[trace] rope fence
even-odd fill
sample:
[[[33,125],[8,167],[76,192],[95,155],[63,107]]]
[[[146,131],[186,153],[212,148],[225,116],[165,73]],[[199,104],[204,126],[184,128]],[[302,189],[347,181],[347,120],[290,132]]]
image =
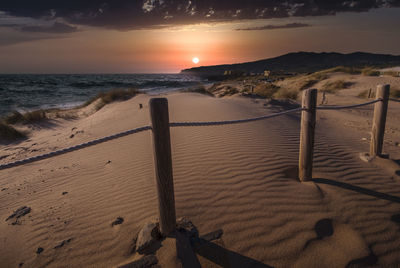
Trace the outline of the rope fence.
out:
[[[61,155],[67,153],[79,150],[102,143],[144,131],[151,130],[152,126],[144,126],[142,127],[136,128],[87,142],[73,146],[44,154],[0,165],[0,170],[2,170],[18,166],[46,159]],[[301,107],[285,111],[259,117],[235,120],[199,122],[175,122],[169,123],[169,127],[189,127],[212,126],[218,126],[245,123],[263,120],[307,110],[307,108],[303,106]],[[335,110],[356,108],[373,104],[383,101],[383,98],[378,98],[375,100],[359,104],[343,106],[316,106],[315,109],[320,110]],[[391,101],[400,102],[400,100],[390,98]]]
[[[149,126],[145,126],[122,132],[112,135],[97,139],[87,142],[73,146],[48,153],[13,162],[1,165],[0,166],[0,170],[8,169],[9,168],[18,166],[46,159],[82,149],[95,145],[102,143],[133,134],[149,130],[152,128]]]
[[[381,98],[368,102],[360,104],[351,105],[345,106],[320,106],[316,107],[316,109],[321,110],[332,110],[349,109],[356,108],[373,104],[384,100]]]
[[[359,104],[343,106],[317,106],[317,90],[313,89],[303,90],[302,103],[301,107],[268,115],[257,117],[237,120],[198,122],[169,122],[168,102],[166,98],[154,98],[150,99],[149,106],[151,122],[151,126],[144,126],[94,140],[70,147],[48,153],[9,163],[0,165],[0,170],[2,170],[46,159],[92,146],[126,136],[150,130],[152,131],[155,174],[156,176],[159,210],[160,230],[163,235],[167,235],[174,231],[176,227],[175,200],[174,195],[170,132],[170,127],[183,127],[216,126],[236,124],[252,122],[276,117],[301,111],[300,151],[299,149],[299,181],[306,181],[312,180],[313,157],[314,145],[314,137],[316,121],[316,110],[335,110],[356,108],[374,104],[374,110],[370,150],[370,157],[382,156],[383,139],[385,130],[388,102],[389,100],[399,102],[400,100],[389,98],[390,89],[390,85],[381,85],[377,87],[375,100]]]
[[[216,126],[225,125],[236,124],[252,122],[271,118],[276,117],[287,114],[298,112],[304,110],[302,107],[290,110],[272,114],[264,116],[253,118],[237,120],[224,121],[206,122],[186,122],[170,123],[169,126],[172,127],[188,127],[209,126]]]

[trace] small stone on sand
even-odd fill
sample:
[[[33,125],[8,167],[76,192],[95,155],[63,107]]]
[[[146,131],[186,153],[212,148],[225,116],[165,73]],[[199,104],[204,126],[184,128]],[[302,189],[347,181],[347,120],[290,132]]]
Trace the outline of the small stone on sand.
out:
[[[10,218],[11,219],[15,218],[16,221],[21,217],[29,213],[30,213],[31,209],[30,207],[24,206],[18,209],[6,219],[7,222]]]
[[[155,223],[148,223],[141,229],[138,235],[136,242],[136,251],[141,254],[146,254],[146,252],[154,246],[161,238],[161,233],[160,233],[158,225]]]
[[[41,247],[39,247],[36,252],[36,254],[40,255],[38,254],[40,254],[45,250]]]
[[[119,225],[123,223],[124,221],[125,220],[121,217],[118,217],[113,223],[112,221],[112,226]]]
[[[64,240],[55,246],[54,249],[60,248],[72,241],[72,238],[68,238],[70,239]]]

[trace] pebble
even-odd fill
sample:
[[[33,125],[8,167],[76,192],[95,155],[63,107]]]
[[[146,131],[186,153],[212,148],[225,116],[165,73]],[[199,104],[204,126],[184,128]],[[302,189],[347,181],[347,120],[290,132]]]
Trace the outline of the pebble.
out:
[[[136,243],[136,251],[140,254],[145,254],[149,248],[150,248],[156,243],[160,240],[161,236],[158,226],[156,223],[147,223],[140,231],[137,238]]]
[[[18,209],[6,219],[7,222],[10,218],[11,219],[15,218],[16,220],[21,217],[31,212],[31,208],[26,206],[23,206]]]
[[[113,223],[112,221],[112,226],[119,225],[123,223],[124,221],[125,220],[121,217],[118,217]]]
[[[72,238],[68,238],[70,239],[64,240],[55,246],[54,249],[56,249],[60,248],[69,243],[72,241]]]

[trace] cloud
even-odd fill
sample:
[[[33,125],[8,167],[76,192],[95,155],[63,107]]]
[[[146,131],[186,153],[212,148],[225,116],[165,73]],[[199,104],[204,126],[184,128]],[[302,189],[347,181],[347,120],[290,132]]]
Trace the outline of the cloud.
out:
[[[58,22],[54,22],[53,24],[49,26],[45,25],[31,26],[30,25],[24,26],[19,28],[20,31],[25,32],[33,32],[50,33],[54,33],[61,34],[70,33],[78,31],[78,28],[64,23]]]
[[[267,25],[254,27],[244,28],[240,28],[235,30],[238,31],[246,31],[263,30],[270,30],[279,29],[298,28],[308,27],[312,26],[310,24],[298,23],[288,23],[290,24],[278,25]]]
[[[49,20],[60,19],[70,24],[103,27],[124,30],[149,28],[208,22],[212,22],[277,18],[333,15],[339,12],[363,12],[382,7],[400,7],[400,0],[288,0],[284,1],[278,0],[162,0],[93,0],[89,1],[73,0],[65,1],[43,0],[36,1],[28,0],[13,1],[9,0],[1,0],[0,5],[0,10],[12,16]]]

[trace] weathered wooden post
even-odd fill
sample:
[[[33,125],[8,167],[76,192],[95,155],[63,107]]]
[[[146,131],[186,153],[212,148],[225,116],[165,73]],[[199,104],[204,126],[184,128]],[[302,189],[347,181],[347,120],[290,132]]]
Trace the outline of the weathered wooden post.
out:
[[[300,142],[299,161],[299,177],[300,181],[307,181],[312,179],[313,158],[314,142],[314,137],[316,117],[317,90],[318,89],[309,89],[303,91],[302,102],[302,106],[305,110],[302,111],[301,124]]]
[[[152,98],[149,103],[152,127],[153,143],[153,148],[155,171],[157,187],[159,211],[160,228],[162,235],[169,235],[176,227],[176,220],[175,205],[173,180],[172,161],[169,123],[168,102],[166,98]]]
[[[370,156],[371,158],[382,155],[385,128],[387,112],[390,89],[390,85],[378,85],[376,93],[376,99],[382,99],[382,101],[376,102],[374,106],[374,113],[372,129],[371,137],[370,152]]]

